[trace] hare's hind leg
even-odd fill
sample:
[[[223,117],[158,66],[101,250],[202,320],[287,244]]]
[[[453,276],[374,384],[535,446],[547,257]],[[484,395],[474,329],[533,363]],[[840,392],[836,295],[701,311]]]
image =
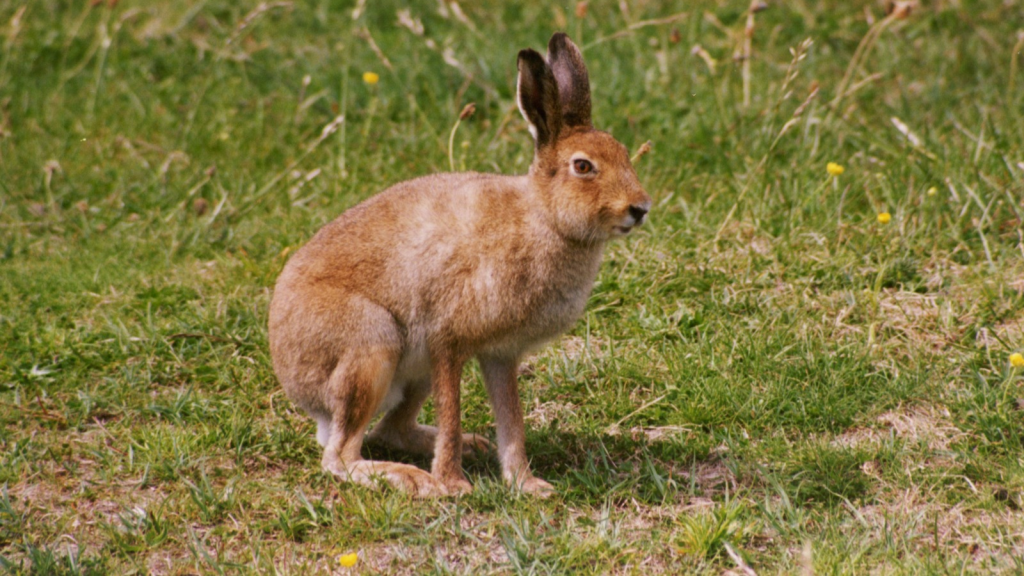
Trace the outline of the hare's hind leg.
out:
[[[365,460],[360,455],[364,431],[383,400],[391,383],[398,355],[397,351],[385,348],[362,348],[343,358],[330,377],[329,388],[333,405],[333,414],[329,424],[322,462],[324,469],[344,480],[367,486],[376,486],[375,477],[380,477],[396,488],[419,497],[446,495],[446,489],[427,472],[413,466],[392,462]]]
[[[404,386],[402,400],[381,419],[366,438],[367,444],[389,448],[412,454],[433,455],[438,431],[436,427],[417,423],[417,417],[425,401],[431,393],[429,378],[421,381],[409,382]],[[473,456],[493,449],[493,445],[484,437],[474,434],[463,434],[463,456]]]

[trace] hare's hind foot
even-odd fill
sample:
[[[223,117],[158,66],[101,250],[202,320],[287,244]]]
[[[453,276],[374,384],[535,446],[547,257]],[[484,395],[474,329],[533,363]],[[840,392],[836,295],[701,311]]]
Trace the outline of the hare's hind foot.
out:
[[[355,462],[345,463],[339,461],[333,464],[325,464],[324,469],[345,481],[373,488],[378,486],[377,478],[382,479],[396,489],[418,498],[428,498],[448,495],[449,491],[444,484],[440,482],[429,473],[414,466],[392,462],[365,460],[360,460]]]
[[[554,487],[549,483],[537,477],[530,476],[515,486],[520,493],[542,498],[547,498],[551,496],[555,493]]]
[[[438,432],[437,427],[417,424],[409,427],[396,428],[382,421],[371,432],[365,439],[365,444],[371,447],[379,447],[417,455],[430,456],[434,454],[435,443]],[[493,444],[483,436],[468,433],[463,435],[462,447],[463,457],[478,457],[486,454],[495,449]]]

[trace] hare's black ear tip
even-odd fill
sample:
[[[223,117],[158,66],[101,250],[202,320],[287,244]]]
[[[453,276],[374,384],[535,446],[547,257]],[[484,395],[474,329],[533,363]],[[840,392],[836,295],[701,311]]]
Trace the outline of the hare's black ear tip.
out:
[[[529,65],[535,66],[540,63],[544,63],[544,58],[536,51],[530,48],[526,48],[519,51],[517,58],[517,62],[521,64],[525,63]]]
[[[572,42],[568,35],[564,32],[555,32],[549,40],[548,48],[549,46],[549,51],[553,52],[567,45],[572,45]]]

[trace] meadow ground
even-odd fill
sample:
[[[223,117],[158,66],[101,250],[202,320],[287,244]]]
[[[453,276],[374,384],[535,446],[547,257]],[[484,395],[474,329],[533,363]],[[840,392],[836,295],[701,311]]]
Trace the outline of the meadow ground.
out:
[[[1010,354],[1024,352],[1024,5],[1021,1],[933,0],[889,17],[876,1],[775,2],[748,17],[747,1],[506,3],[289,1],[166,0],[0,2],[0,570],[15,574],[364,573],[419,574],[1024,573],[1024,368],[1013,369]],[[266,317],[271,287],[287,256],[342,210],[399,180],[456,168],[523,173],[533,150],[513,101],[516,50],[542,46],[556,28],[570,31],[590,61],[595,121],[633,149],[654,142],[637,169],[654,202],[649,225],[610,248],[585,316],[569,334],[529,360],[521,379],[535,471],[558,487],[551,500],[521,499],[501,486],[494,456],[465,464],[476,492],[458,500],[413,501],[398,492],[346,486],[321,472],[313,425],[280,392],[267,359]],[[464,424],[469,431],[493,436],[491,416],[475,365],[464,378]],[[447,148],[451,127],[469,101],[478,107]],[[336,561],[346,551],[360,556],[351,570]]]

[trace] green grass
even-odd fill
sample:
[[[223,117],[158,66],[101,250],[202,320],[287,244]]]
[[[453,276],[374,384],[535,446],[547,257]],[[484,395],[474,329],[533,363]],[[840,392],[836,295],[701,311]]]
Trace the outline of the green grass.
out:
[[[422,574],[721,573],[744,563],[759,573],[1024,573],[1024,379],[1007,358],[1024,347],[1024,65],[1018,33],[1024,20],[1019,3],[930,0],[904,20],[885,21],[875,1],[779,2],[756,15],[749,70],[732,56],[742,51],[747,2],[591,2],[582,19],[570,3],[461,4],[461,13],[426,0],[407,7],[422,34],[397,24],[400,2],[368,2],[355,20],[351,1],[309,0],[262,4],[221,0],[99,3],[39,0],[0,4],[0,568],[13,574],[343,573],[336,555],[358,550],[357,572]],[[596,122],[634,150],[650,139],[655,147],[636,167],[654,202],[649,225],[610,249],[586,314],[570,334],[533,358],[522,386],[534,469],[558,488],[552,500],[519,499],[502,486],[495,457],[465,463],[476,492],[460,500],[412,501],[400,493],[342,485],[321,471],[312,423],[279,391],[267,354],[266,313],[274,280],[289,255],[335,215],[393,182],[448,169],[448,136],[462,106],[475,101],[478,112],[457,131],[453,160],[466,169],[522,173],[533,155],[525,126],[513,104],[516,50],[541,48],[557,26],[573,34],[590,64]],[[464,380],[464,426],[493,437],[493,424],[476,366]],[[830,180],[827,162],[843,164],[843,175]],[[375,87],[361,81],[365,70],[381,74]],[[715,64],[691,53],[699,44]],[[335,133],[322,130],[343,114]]]

